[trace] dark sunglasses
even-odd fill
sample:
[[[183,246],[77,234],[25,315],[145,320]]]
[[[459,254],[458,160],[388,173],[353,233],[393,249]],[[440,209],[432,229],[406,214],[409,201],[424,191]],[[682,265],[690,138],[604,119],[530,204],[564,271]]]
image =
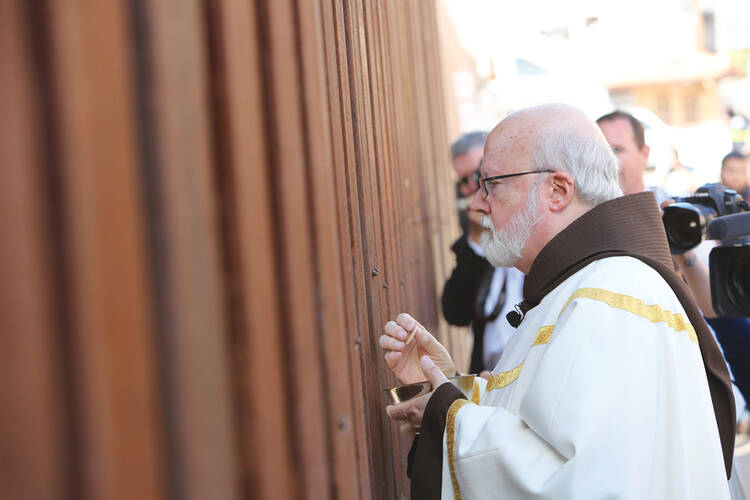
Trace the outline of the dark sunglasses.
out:
[[[478,186],[481,178],[481,174],[479,168],[472,173],[468,176],[461,177],[457,182],[459,186],[463,186],[468,185],[470,181],[473,181],[476,186]]]

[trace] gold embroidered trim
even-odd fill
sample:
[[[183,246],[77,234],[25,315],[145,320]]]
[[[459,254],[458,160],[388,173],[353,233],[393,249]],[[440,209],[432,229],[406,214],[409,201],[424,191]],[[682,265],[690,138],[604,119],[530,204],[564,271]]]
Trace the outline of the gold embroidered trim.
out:
[[[698,339],[695,331],[693,327],[681,313],[673,313],[667,310],[663,310],[659,305],[648,305],[639,299],[627,295],[615,293],[604,289],[594,288],[583,288],[578,290],[570,297],[561,311],[565,309],[571,301],[577,298],[587,298],[604,302],[612,307],[624,310],[647,319],[652,322],[665,322],[670,327],[676,331],[686,331],[691,341],[698,343]]]
[[[447,453],[449,464],[449,468],[454,494],[455,500],[461,500],[461,496],[455,470],[455,421],[457,413],[464,405],[469,403],[469,401],[465,399],[458,399],[452,403],[447,414],[446,421],[446,431]]]
[[[487,391],[502,388],[507,386],[513,382],[517,379],[520,373],[523,363],[520,364],[520,365],[508,371],[502,372],[492,375],[487,385]]]
[[[554,325],[550,326],[544,326],[539,329],[532,346],[535,345],[546,344],[549,340],[551,336],[554,329]]]
[[[479,382],[478,382],[475,377],[474,381],[472,397],[472,402],[479,406],[480,403],[480,389]]]

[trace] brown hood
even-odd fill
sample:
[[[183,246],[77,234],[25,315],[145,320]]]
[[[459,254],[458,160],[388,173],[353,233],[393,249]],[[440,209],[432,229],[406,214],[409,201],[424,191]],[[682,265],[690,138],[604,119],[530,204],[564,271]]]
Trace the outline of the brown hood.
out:
[[[635,257],[657,270],[674,291],[686,312],[689,320],[696,331],[710,389],[716,419],[724,455],[727,477],[730,475],[735,433],[735,408],[729,373],[722,355],[689,289],[675,272],[659,210],[652,192],[644,192],[626,196],[600,204],[583,215],[554,237],[541,251],[532,265],[524,284],[524,301],[521,306],[524,313],[538,304],[544,296],[570,276],[593,261],[606,257],[624,255]]]
[[[534,262],[524,284],[524,297],[535,305],[556,286],[582,267],[581,262],[591,262],[597,258],[591,258],[601,254],[640,255],[650,258],[672,269],[673,264],[658,208],[653,193],[644,192],[619,198],[603,203],[588,211],[555,236],[541,251]]]

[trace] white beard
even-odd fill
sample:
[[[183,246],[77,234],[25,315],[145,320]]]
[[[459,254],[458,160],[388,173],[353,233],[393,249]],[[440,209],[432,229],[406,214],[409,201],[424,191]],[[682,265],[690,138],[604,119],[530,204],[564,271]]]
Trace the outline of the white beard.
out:
[[[512,218],[508,224],[500,230],[496,230],[492,223],[491,218],[486,214],[482,219],[482,226],[488,229],[481,235],[481,246],[487,260],[495,267],[513,267],[521,257],[521,253],[527,242],[533,228],[539,220],[541,215],[538,211],[536,189],[532,189],[526,204],[522,211]]]

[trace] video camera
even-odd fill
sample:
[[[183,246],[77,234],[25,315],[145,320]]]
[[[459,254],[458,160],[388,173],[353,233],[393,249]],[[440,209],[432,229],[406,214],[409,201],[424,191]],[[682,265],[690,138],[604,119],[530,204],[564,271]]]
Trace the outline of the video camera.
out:
[[[750,207],[736,191],[727,188],[718,182],[702,185],[692,196],[675,198],[675,203],[664,208],[663,221],[672,254],[681,254],[695,247],[705,239],[722,240],[722,246],[713,249],[709,257],[712,304],[717,314],[726,317],[750,317],[750,245],[741,241],[750,234]]]

